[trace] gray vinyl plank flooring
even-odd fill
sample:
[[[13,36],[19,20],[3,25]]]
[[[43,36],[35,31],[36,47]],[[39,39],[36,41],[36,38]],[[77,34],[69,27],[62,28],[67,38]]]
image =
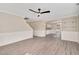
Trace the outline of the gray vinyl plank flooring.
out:
[[[26,55],[24,54],[28,55],[26,54],[39,55],[79,55],[79,44],[75,42],[69,41],[61,40],[58,38],[53,37],[53,35],[49,35],[46,37],[41,37],[43,38],[39,37],[35,37],[30,39],[26,39],[22,41],[21,41],[11,44],[0,47],[0,55]]]

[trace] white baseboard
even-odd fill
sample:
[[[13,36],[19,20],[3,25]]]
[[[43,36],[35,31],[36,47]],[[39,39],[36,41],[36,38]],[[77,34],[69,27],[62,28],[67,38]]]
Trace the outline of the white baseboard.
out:
[[[61,34],[61,39],[64,40],[72,41],[77,42],[79,43],[79,32],[66,31],[62,31]]]
[[[6,45],[9,44],[20,41],[25,39],[32,38],[33,38],[33,31],[24,31],[20,32],[16,32],[6,33],[0,33],[0,46]]]

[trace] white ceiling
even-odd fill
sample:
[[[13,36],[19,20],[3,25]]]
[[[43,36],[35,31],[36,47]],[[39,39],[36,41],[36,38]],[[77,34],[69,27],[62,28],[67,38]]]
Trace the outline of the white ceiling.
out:
[[[0,11],[4,11],[7,12],[20,16],[25,17],[25,16],[31,19],[43,19],[46,20],[44,19],[48,20],[46,19],[52,19],[65,16],[76,15],[77,13],[77,5],[74,3],[0,3]],[[41,11],[50,10],[51,11],[50,15],[48,12],[48,14],[44,14],[42,15],[38,18],[37,16],[38,15],[28,10],[29,9],[38,10],[36,9],[40,8],[43,10]]]

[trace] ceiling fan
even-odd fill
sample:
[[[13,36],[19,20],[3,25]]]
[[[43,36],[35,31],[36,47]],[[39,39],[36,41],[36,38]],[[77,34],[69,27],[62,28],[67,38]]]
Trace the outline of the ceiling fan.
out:
[[[40,14],[50,13],[50,11],[43,11],[42,13],[40,8],[38,8],[38,11],[35,11],[31,9],[28,9],[31,11],[38,14],[37,18],[38,17],[40,17]]]

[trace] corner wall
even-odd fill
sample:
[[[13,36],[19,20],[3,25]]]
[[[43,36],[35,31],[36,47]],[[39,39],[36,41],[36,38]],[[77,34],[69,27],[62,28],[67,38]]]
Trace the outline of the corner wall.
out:
[[[18,16],[13,15],[2,12],[0,12],[0,46],[6,45],[9,44],[20,41],[26,39],[32,38],[33,36],[33,31],[31,27],[30,28],[29,24],[26,23],[23,18],[22,18]]]
[[[63,40],[67,40],[77,42],[79,43],[79,16],[71,16],[73,17],[63,18],[62,21],[62,25],[61,38]]]
[[[34,36],[45,37],[46,35],[46,22],[42,21],[38,20],[40,21],[33,21],[32,23],[29,19],[29,23],[28,21],[29,25],[33,28],[33,34]]]

